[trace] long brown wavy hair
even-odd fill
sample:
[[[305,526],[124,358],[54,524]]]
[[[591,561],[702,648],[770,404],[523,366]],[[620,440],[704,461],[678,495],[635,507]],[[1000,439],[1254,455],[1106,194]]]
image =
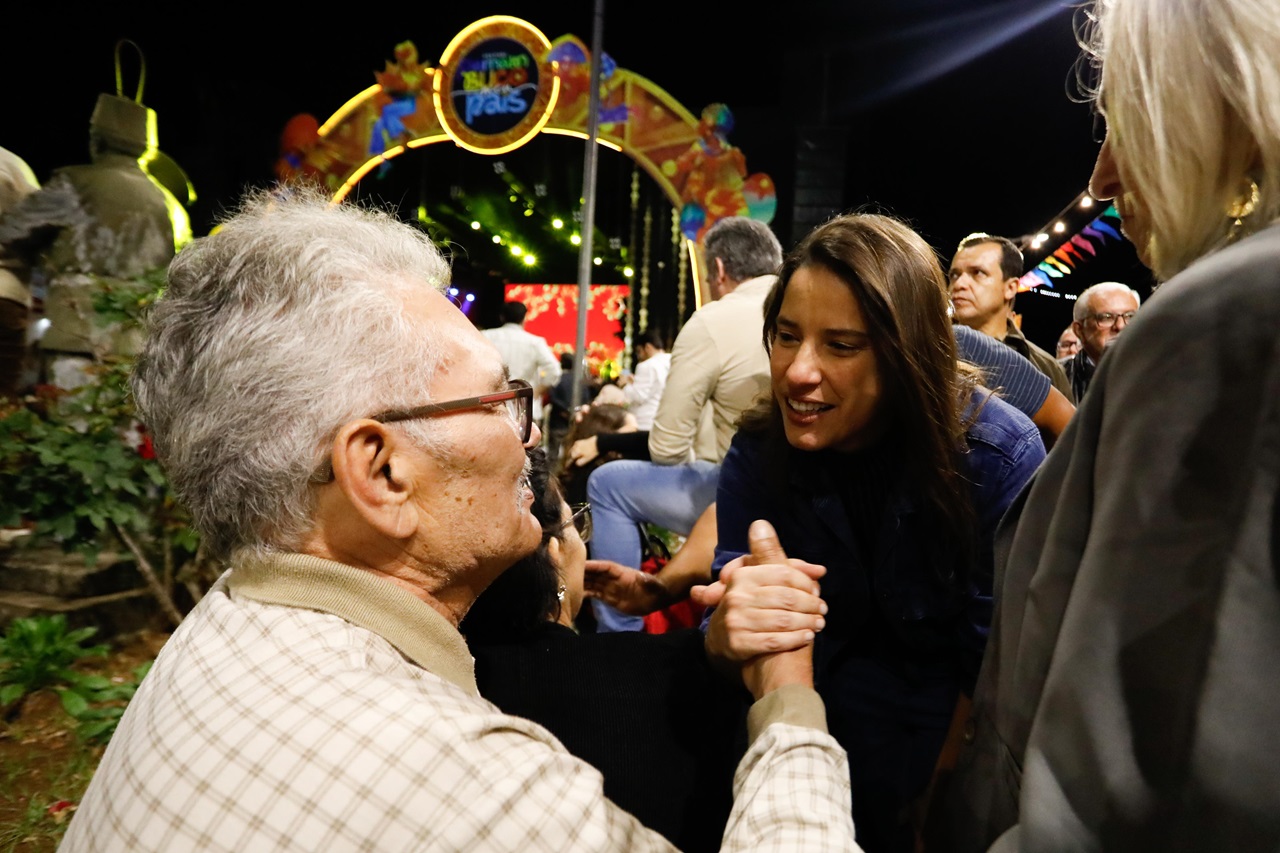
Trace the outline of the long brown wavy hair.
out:
[[[848,285],[860,305],[876,357],[894,434],[900,439],[909,483],[937,522],[939,534],[929,549],[940,578],[964,587],[976,559],[975,514],[967,482],[962,472],[962,457],[967,451],[965,410],[979,380],[978,371],[958,360],[948,309],[947,286],[937,254],[914,230],[890,216],[868,213],[839,215],[812,230],[786,258],[765,307],[764,345],[771,355],[781,306],[792,276],[802,267],[822,267]],[[786,443],[778,401],[772,398],[743,417],[741,429],[767,433],[774,442]]]

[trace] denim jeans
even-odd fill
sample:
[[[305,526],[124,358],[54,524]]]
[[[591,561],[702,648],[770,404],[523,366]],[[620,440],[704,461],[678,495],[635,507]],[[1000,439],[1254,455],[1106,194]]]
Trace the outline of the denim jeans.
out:
[[[589,547],[592,558],[610,560],[638,570],[641,560],[640,523],[650,523],[686,537],[702,513],[715,500],[720,465],[702,460],[682,465],[664,465],[638,460],[616,460],[600,466],[588,477],[587,492],[592,509],[593,533]],[[595,599],[590,599],[599,632],[643,631],[643,617],[625,615]]]

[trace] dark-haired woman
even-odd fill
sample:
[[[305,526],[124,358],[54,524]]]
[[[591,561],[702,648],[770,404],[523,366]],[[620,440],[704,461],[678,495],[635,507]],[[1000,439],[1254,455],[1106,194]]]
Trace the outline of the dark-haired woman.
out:
[[[590,510],[570,510],[541,450],[532,451],[530,484],[536,500],[530,510],[543,526],[543,540],[537,551],[513,565],[480,595],[460,626],[476,662],[476,680],[482,695],[507,712],[534,720],[555,734],[569,751],[601,770],[606,796],[688,853],[719,850],[732,804],[734,771],[747,743],[745,727],[748,696],[715,675],[705,655],[702,634],[694,628],[659,634],[631,632],[577,634],[573,625],[582,605],[586,549],[580,529]]]
[[[826,624],[787,611],[785,598],[747,608],[730,593],[721,602],[708,624],[708,651],[729,661],[751,655],[726,640],[725,623],[732,619],[758,618],[760,649],[795,646],[816,626],[815,681],[827,705],[829,728],[849,753],[857,840],[870,853],[911,850],[915,842],[915,807],[928,784],[961,696],[972,691],[990,621],[994,527],[1044,457],[1043,441],[1031,420],[978,385],[976,373],[957,361],[941,267],[933,250],[911,229],[890,217],[858,214],[837,217],[814,229],[788,257],[765,310],[765,345],[770,354],[772,399],[745,419],[722,466],[717,499],[718,529],[717,570],[746,564],[748,526],[757,518],[771,521],[788,556],[827,567],[821,585]]]

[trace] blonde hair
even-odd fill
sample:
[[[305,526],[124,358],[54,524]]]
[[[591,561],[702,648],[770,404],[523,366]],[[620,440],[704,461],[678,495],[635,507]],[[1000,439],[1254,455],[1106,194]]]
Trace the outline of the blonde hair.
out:
[[[1153,273],[1163,281],[1233,239],[1266,226],[1280,215],[1280,22],[1273,0],[1097,0],[1080,32],[1086,59],[1102,74],[1092,95],[1100,100],[1108,119],[1110,147],[1130,189],[1138,190],[1151,221]],[[1253,211],[1237,229],[1227,211],[1230,205],[1248,193],[1250,179],[1259,186],[1259,200]]]

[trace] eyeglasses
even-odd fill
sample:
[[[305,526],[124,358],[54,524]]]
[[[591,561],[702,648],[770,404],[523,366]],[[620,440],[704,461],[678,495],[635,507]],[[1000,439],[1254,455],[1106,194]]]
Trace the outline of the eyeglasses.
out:
[[[384,423],[389,423],[455,412],[473,410],[500,403],[504,404],[515,425],[522,444],[528,444],[532,427],[532,408],[533,388],[526,380],[514,379],[508,382],[508,390],[472,397],[437,403],[430,403],[404,410],[391,410],[374,415],[369,419]]]
[[[1136,311],[1130,311],[1119,314],[1104,312],[1100,313],[1090,314],[1089,317],[1099,328],[1110,328],[1114,326],[1118,320],[1123,320],[1126,325],[1132,321],[1136,314]]]
[[[508,390],[489,394],[438,403],[430,403],[409,409],[384,411],[368,419],[382,423],[389,423],[456,412],[473,410],[496,404],[503,404],[514,425],[523,445],[527,445],[530,439],[533,421],[532,412],[533,388],[527,381],[516,379],[508,381]],[[327,483],[333,480],[331,460],[326,459],[320,469],[311,479],[317,483]]]
[[[582,542],[587,544],[592,536],[593,526],[590,504],[570,504],[572,513],[571,518],[562,524],[558,530],[562,530],[570,524],[576,529]]]

